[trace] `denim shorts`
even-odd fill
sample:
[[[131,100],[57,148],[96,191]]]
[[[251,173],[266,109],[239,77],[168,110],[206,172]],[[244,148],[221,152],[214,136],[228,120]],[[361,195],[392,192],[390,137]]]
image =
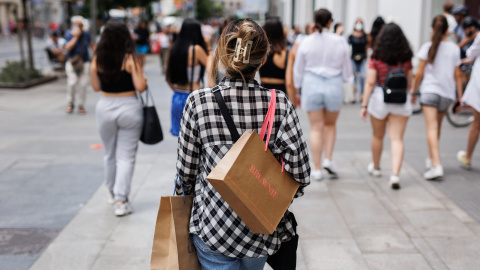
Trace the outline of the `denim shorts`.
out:
[[[343,100],[343,81],[341,76],[337,76],[328,78],[309,72],[307,72],[304,77],[302,82],[301,105],[302,109],[309,111],[316,111],[324,109],[333,112],[339,111],[341,108]]]
[[[211,250],[197,235],[193,235],[193,242],[195,246],[197,252],[197,256],[202,267],[202,269],[211,270],[224,270],[229,269],[252,270],[263,270],[268,257],[249,258],[245,258],[241,259],[228,257],[216,251]]]
[[[431,93],[421,93],[420,99],[420,103],[425,106],[431,106],[437,108],[438,112],[445,112],[453,101],[454,100],[444,97],[443,97],[437,94]]]
[[[144,54],[148,53],[149,46],[147,45],[136,45],[136,48],[137,54]]]

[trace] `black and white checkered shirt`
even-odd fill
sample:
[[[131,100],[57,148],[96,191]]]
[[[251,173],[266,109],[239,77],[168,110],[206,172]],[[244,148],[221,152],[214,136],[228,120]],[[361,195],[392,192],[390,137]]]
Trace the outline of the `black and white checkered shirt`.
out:
[[[207,176],[224,156],[234,143],[214,96],[211,87],[192,92],[188,98],[183,113],[178,143],[178,152],[177,169],[179,177],[183,184],[185,194],[195,194],[194,198],[189,229],[190,233],[198,235],[210,248],[230,257],[238,258],[261,257],[273,254],[280,248],[281,242],[287,241],[295,234],[292,226],[292,222],[284,216],[273,234],[256,234],[250,231],[238,216],[206,179]],[[304,140],[300,124],[294,107],[285,94],[277,90],[277,104],[275,114],[275,120],[270,140],[268,144],[270,150],[279,161],[282,156],[285,164],[284,169],[292,175],[301,185],[295,197],[303,196],[303,188],[309,184],[310,167],[307,146]],[[224,78],[219,85],[222,94],[239,134],[249,131],[255,130],[259,132],[268,110],[270,95],[270,90],[262,87],[253,79],[247,80],[247,88],[244,87],[243,80]],[[182,189],[177,182],[177,194],[182,194]]]

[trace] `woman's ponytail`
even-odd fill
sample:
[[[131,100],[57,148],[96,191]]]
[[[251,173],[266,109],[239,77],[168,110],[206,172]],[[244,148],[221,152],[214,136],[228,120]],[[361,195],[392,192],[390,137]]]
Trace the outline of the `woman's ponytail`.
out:
[[[315,21],[315,27],[318,31],[318,32],[322,33],[324,27],[328,27],[327,26],[332,19],[332,15],[331,12],[326,9],[320,9],[316,11],[314,15]]]
[[[438,15],[433,19],[432,23],[432,27],[433,31],[431,41],[431,46],[428,52],[428,56],[427,59],[428,63],[429,63],[433,64],[440,44],[442,40],[445,33],[447,32],[448,28],[448,23],[444,15]]]

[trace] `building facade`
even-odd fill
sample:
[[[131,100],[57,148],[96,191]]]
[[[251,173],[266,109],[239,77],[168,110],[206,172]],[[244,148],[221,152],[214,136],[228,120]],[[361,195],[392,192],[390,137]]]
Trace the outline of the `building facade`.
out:
[[[239,12],[243,12],[242,10],[244,2],[244,0],[214,0],[215,3],[219,3],[222,5],[225,17],[226,16],[231,16],[239,14]]]
[[[414,51],[417,52],[421,45],[430,38],[430,25],[433,17],[443,12],[442,7],[446,0],[404,0],[400,1],[386,0],[278,0],[278,14],[282,19],[286,26],[290,27],[295,26],[300,26],[301,30],[308,23],[313,21],[313,13],[320,8],[326,8],[333,13],[334,23],[341,22],[345,27],[345,34],[348,35],[353,31],[354,22],[358,17],[364,20],[366,32],[369,32],[372,24],[376,17],[380,15],[387,21],[391,21],[395,22],[401,26],[411,44]],[[467,0],[451,0],[454,4],[462,3],[469,4]],[[471,13],[476,13],[476,10],[472,10]]]

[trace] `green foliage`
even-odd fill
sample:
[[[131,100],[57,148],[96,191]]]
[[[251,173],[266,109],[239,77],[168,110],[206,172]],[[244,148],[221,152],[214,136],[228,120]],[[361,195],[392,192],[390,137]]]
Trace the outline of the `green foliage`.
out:
[[[217,17],[218,18],[222,17],[224,13],[223,9],[223,5],[220,3],[215,3],[213,7],[213,17]]]
[[[197,0],[196,5],[196,9],[197,19],[201,21],[212,17],[213,9],[213,5],[214,7],[212,0]]]
[[[30,81],[35,79],[43,77],[39,71],[35,69],[31,69],[27,68],[24,62],[7,62],[6,65],[2,69],[0,73],[0,82],[11,83],[21,83]]]

